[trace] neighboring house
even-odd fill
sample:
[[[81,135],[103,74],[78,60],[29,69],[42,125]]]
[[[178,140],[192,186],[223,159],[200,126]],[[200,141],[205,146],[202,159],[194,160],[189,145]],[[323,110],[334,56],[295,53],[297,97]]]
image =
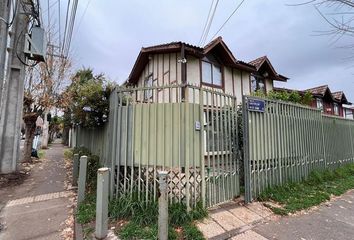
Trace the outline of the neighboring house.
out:
[[[311,107],[320,109],[324,114],[344,117],[349,116],[352,109],[343,107],[343,105],[352,105],[347,99],[344,92],[340,91],[332,93],[327,84],[322,86],[320,86],[304,90],[298,90],[282,88],[274,88],[275,91],[285,91],[289,92],[294,91],[298,92],[300,95],[304,95],[306,92],[310,92],[313,97],[313,101],[309,104]]]
[[[329,88],[327,84],[322,86],[316,87],[305,90],[311,92],[314,98],[313,102],[312,102],[311,106],[322,110],[324,114],[339,116],[344,117],[343,104],[351,104],[347,99],[345,95],[342,91],[338,92],[334,92],[332,93]]]
[[[175,42],[142,48],[139,54],[128,79],[126,83],[128,85],[149,87],[178,84],[188,84],[200,87],[212,88],[237,97],[238,103],[242,102],[242,96],[250,94],[254,91],[263,91],[268,92],[273,89],[273,81],[287,81],[287,78],[277,73],[266,56],[257,59],[248,63],[242,61],[235,58],[233,54],[224,42],[220,36],[203,47],[198,47],[182,42]],[[146,97],[151,97],[148,93]]]
[[[264,93],[266,93],[273,90],[274,86],[273,85],[273,81],[280,81],[285,82],[289,79],[288,78],[277,73],[266,55],[262,57],[258,58],[250,62],[249,63],[255,67],[257,71],[251,74],[251,92],[260,91]]]
[[[345,118],[354,120],[354,107],[349,105],[343,105],[343,109],[344,115]]]

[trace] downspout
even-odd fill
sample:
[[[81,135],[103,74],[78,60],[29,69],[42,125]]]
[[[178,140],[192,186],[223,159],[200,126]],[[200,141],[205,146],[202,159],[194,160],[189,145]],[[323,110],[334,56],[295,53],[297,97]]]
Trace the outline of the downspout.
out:
[[[185,53],[185,45],[186,44],[182,43],[181,48],[181,81],[183,86],[182,89],[182,100],[185,100],[186,96],[186,92],[187,88],[186,89],[187,81],[187,63]]]

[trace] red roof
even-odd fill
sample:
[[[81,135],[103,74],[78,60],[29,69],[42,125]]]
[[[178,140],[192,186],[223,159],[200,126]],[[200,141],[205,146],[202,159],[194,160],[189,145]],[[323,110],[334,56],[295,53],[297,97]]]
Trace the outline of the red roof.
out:
[[[277,73],[271,63],[267,56],[263,56],[249,62],[249,64],[250,64],[256,67],[257,71],[258,71],[264,66],[268,67],[271,72],[272,76],[274,80],[285,81],[289,80],[288,79],[288,78],[282,75]]]
[[[255,67],[250,64],[236,59],[230,50],[227,46],[223,41],[221,37],[218,37],[203,47],[203,48],[179,41],[180,42],[173,42],[151,46],[149,47],[143,47],[140,52],[135,63],[128,79],[128,83],[136,83],[144,67],[148,61],[148,54],[159,53],[179,52],[184,47],[186,53],[193,55],[199,58],[204,57],[208,52],[214,51],[218,53],[221,57],[221,59],[225,65],[231,67],[236,68],[247,71],[252,72],[256,71]]]
[[[315,87],[308,89],[305,90],[308,91],[315,95],[317,95],[324,96],[327,90],[329,90],[330,92],[328,85],[324,85],[316,87]]]

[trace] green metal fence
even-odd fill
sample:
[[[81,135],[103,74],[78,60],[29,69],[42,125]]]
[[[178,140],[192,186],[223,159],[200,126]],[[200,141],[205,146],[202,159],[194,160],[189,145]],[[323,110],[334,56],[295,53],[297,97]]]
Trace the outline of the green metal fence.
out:
[[[353,150],[354,138],[354,121],[341,118],[322,115],[320,110],[298,105],[248,96],[244,96],[243,101],[244,133],[244,156],[245,178],[245,200],[248,202],[257,197],[261,192],[270,187],[292,181],[296,182],[307,178],[308,174],[312,171],[328,168],[335,168],[345,163],[354,162],[354,154]]]
[[[103,128],[96,130],[85,130],[81,129],[77,131],[76,146],[84,145],[95,152],[99,152],[106,166],[110,167],[115,172],[111,176],[110,192],[112,197],[124,194],[137,194],[142,199],[150,201],[156,200],[158,188],[157,175],[157,170],[166,170],[169,174],[168,182],[169,200],[185,202],[188,207],[194,206],[200,201],[206,206],[212,206],[230,200],[239,194],[239,164],[237,156],[238,147],[237,138],[236,98],[218,91],[187,85],[175,85],[171,86],[122,88],[116,89],[110,96],[110,114],[108,124]]]

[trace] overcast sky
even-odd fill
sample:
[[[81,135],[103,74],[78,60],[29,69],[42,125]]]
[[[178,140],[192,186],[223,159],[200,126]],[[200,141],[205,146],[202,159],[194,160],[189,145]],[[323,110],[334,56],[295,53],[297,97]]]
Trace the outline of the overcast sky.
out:
[[[318,36],[317,31],[328,30],[329,26],[311,5],[292,7],[285,4],[300,2],[292,0],[285,1],[277,0],[260,1],[256,0],[246,0],[242,6],[227,24],[219,34],[234,54],[236,58],[247,62],[263,55],[267,55],[278,72],[290,78],[289,83],[278,85],[289,88],[304,89],[328,83],[332,91],[344,90],[349,100],[354,101],[354,66],[354,60],[350,61],[346,58],[351,56],[348,49],[343,49],[339,47],[352,42],[353,38],[343,38],[335,45],[331,44],[331,36]],[[142,46],[147,46],[175,41],[182,41],[193,44],[198,44],[209,9],[211,0],[139,0],[120,1],[112,0],[79,0],[79,4],[72,44],[72,49],[76,69],[83,66],[93,68],[96,73],[105,73],[111,80],[121,83],[127,78]],[[210,39],[240,1],[220,0],[209,35]],[[66,1],[62,1],[62,7],[66,6]]]

